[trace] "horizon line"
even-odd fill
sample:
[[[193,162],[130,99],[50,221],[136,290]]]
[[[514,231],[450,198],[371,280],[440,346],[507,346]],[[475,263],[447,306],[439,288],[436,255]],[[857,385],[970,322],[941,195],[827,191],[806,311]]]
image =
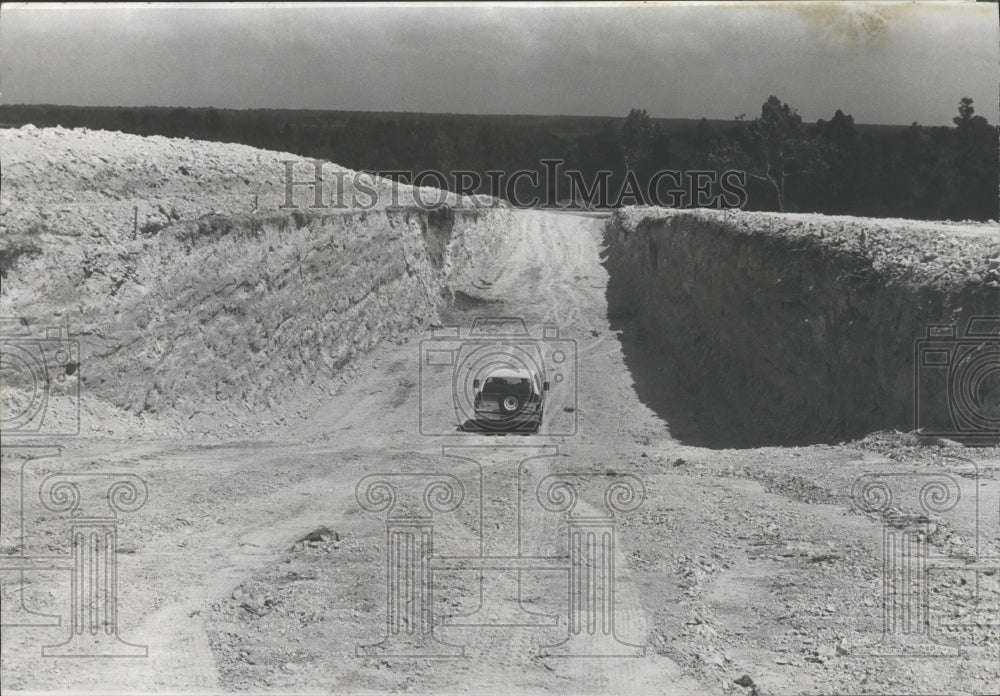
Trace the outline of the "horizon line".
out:
[[[218,111],[309,111],[374,114],[475,117],[570,118],[615,120],[624,119],[629,115],[514,113],[491,113],[412,111],[301,107],[223,107],[211,105],[192,106],[188,105],[172,104],[120,105],[113,104],[99,105],[87,105],[43,102],[29,103],[7,103],[0,100],[0,108],[9,107],[49,107],[91,109],[142,109],[146,108],[165,109],[185,108],[190,109],[214,109]],[[855,126],[911,127],[914,123],[923,127],[955,127],[952,123],[925,124],[915,120],[908,123],[890,122],[865,122],[855,121]],[[648,114],[654,120],[699,121],[704,118],[708,121],[734,122],[740,120],[737,115],[725,118],[701,116],[692,117],[676,116],[657,116]],[[829,120],[833,115],[829,117],[812,120],[802,119],[804,124],[813,124],[820,120]],[[852,114],[844,108],[839,108],[840,111],[853,118]],[[750,113],[744,113],[748,120],[752,119]]]

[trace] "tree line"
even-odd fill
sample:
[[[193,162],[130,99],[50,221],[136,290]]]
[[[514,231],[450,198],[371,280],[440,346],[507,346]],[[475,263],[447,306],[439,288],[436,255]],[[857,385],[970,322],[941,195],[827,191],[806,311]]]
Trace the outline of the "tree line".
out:
[[[605,172],[610,190],[619,191],[631,175],[638,183],[639,195],[610,203],[643,203],[647,184],[661,171],[746,172],[746,209],[928,219],[998,219],[999,166],[998,128],[976,113],[972,99],[962,98],[952,126],[884,126],[856,124],[850,114],[838,109],[830,118],[807,124],[791,105],[771,95],[751,120],[742,115],[732,120],[655,119],[638,107],[622,118],[503,116],[292,110],[234,110],[175,107],[72,107],[45,105],[0,105],[0,126],[23,125],[77,127],[238,143],[331,161],[349,168],[370,171],[471,171],[483,180],[478,192],[506,194],[490,190],[488,171],[537,171],[537,186],[527,176],[520,179],[521,199],[536,194],[544,197],[546,167],[540,161],[557,159],[589,181]],[[691,197],[683,205],[698,205]]]

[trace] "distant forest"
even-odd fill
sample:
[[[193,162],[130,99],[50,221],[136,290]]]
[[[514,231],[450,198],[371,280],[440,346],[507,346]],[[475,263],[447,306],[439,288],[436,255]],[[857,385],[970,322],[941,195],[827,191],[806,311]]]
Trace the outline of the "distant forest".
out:
[[[353,169],[380,172],[395,170],[453,172],[460,169],[477,173],[483,182],[477,191],[511,198],[506,191],[492,191],[487,171],[538,171],[538,186],[521,176],[515,198],[521,202],[536,194],[545,197],[545,159],[560,159],[567,170],[579,170],[588,183],[605,170],[611,197],[591,203],[609,206],[648,202],[647,185],[659,171],[746,172],[746,209],[928,219],[997,220],[1000,170],[998,128],[976,113],[971,98],[958,103],[953,127],[859,125],[840,109],[829,119],[805,124],[794,108],[771,95],[757,115],[729,120],[655,119],[639,108],[620,118],[464,115],[296,110],[236,110],[172,107],[75,107],[44,105],[0,105],[0,127],[17,127],[23,125],[77,127],[238,143],[325,160]],[[676,205],[693,206],[699,203],[691,195],[676,200]],[[425,178],[424,185],[439,185],[438,180]]]

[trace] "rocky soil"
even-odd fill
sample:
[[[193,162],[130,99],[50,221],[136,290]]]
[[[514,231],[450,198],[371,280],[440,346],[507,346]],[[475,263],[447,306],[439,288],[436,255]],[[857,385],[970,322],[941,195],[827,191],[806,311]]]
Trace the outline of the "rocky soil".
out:
[[[684,370],[711,386],[718,363],[680,365],[665,345],[656,316],[685,316],[684,328],[738,326],[731,345],[762,355],[753,320],[786,332],[827,289],[861,318],[886,287],[927,287],[932,297],[988,288],[995,248],[985,227],[839,219],[699,213],[653,215],[691,225],[663,230],[650,211],[627,211],[609,226],[593,215],[491,210],[464,214],[367,211],[294,215],[243,208],[282,174],[259,174],[285,156],[232,146],[70,130],[2,132],[4,265],[3,310],[34,319],[51,312],[105,341],[88,353],[80,435],[55,439],[4,437],[0,460],[4,567],[42,557],[65,567],[71,553],[70,514],[43,507],[39,491],[54,473],[82,483],[130,473],[146,483],[149,502],[117,517],[117,636],[149,649],[143,658],[47,658],[40,649],[66,641],[71,619],[70,572],[62,568],[0,572],[3,613],[0,684],[5,692],[227,692],[617,694],[988,694],[1000,683],[1000,450],[873,426],[854,442],[827,442],[806,428],[767,447],[748,446],[746,431],[724,425],[734,404],[720,391],[710,400],[674,386]],[[387,635],[391,584],[386,512],[362,508],[355,490],[365,477],[447,473],[464,484],[461,504],[434,514],[434,551],[511,559],[523,549],[569,567],[569,517],[538,506],[535,484],[553,474],[580,484],[577,516],[608,514],[598,482],[640,481],[646,495],[634,509],[614,511],[614,635],[630,645],[630,657],[608,657],[595,634],[584,659],[554,656],[548,647],[569,636],[570,605],[583,599],[568,590],[567,570],[450,570],[435,579],[435,638],[465,648],[463,657],[357,656]],[[469,324],[485,316],[522,317],[533,338],[555,324],[578,358],[551,392],[539,435],[499,437],[419,430],[422,408],[452,403],[453,382],[420,380],[429,323]],[[885,541],[905,532],[927,552],[928,575],[886,574],[886,559],[913,568],[914,555],[893,556]],[[621,313],[621,300],[651,278],[651,259],[680,281],[667,295],[643,294],[642,312]],[[826,278],[810,255],[828,240],[841,269],[868,267],[861,296],[843,273]],[[751,370],[765,384],[798,375],[796,352],[780,351]],[[702,243],[722,222],[741,231],[733,258]],[[132,239],[135,206],[152,199],[165,206],[154,225]],[[884,608],[899,608],[909,596],[928,621],[885,624]],[[59,619],[62,625],[10,625],[20,607]],[[700,291],[729,283],[728,305],[712,307]],[[53,423],[73,417],[72,403],[50,399]],[[484,615],[463,625],[444,616],[469,615],[482,597]],[[755,293],[774,304],[742,318]],[[761,410],[760,428],[777,439],[776,420]],[[104,194],[91,177],[102,167],[113,184]],[[818,382],[811,393],[826,408],[830,385]],[[702,340],[699,350],[714,360],[728,353]],[[908,228],[933,227],[915,242],[905,237]],[[523,620],[526,613],[554,616],[552,624]],[[921,260],[904,267],[893,260],[903,252]],[[909,356],[890,371],[912,375]],[[886,655],[885,626],[899,639]],[[104,488],[86,504],[108,506]],[[858,422],[874,423],[860,398]],[[892,248],[869,241],[881,229]],[[796,279],[784,295],[776,279]]]
[[[286,202],[286,162],[293,162],[294,181],[313,181],[315,176],[314,161],[292,154],[257,149],[242,145],[151,136],[147,137],[89,129],[39,128],[27,125],[17,129],[0,129],[0,155],[5,176],[1,199],[4,263],[12,263],[12,250],[30,254],[33,236],[46,234],[45,245],[89,237],[111,242],[151,235],[169,224],[213,214],[237,216],[278,212]],[[323,201],[329,208],[311,212],[334,212],[362,206],[367,209],[414,205],[415,189],[327,162],[322,167],[324,178]],[[423,188],[416,191],[418,200],[472,206],[472,198],[446,195],[435,189]],[[315,201],[312,188],[295,186],[292,201],[305,212]],[[474,203],[488,208],[490,201],[477,199]]]
[[[629,229],[682,215],[694,214],[697,219],[714,221],[723,227],[731,226],[734,233],[814,243],[829,248],[831,255],[851,255],[858,264],[886,274],[889,279],[908,281],[914,284],[956,287],[971,283],[1000,289],[1000,226],[996,221],[978,222],[927,221],[892,218],[873,219],[800,213],[773,213],[707,210],[685,213],[661,208],[631,207],[618,212],[621,227]]]
[[[448,195],[452,207],[428,210],[413,209],[415,190],[327,164],[323,172],[330,188],[342,180],[344,195],[378,190],[377,206],[369,210],[309,210],[311,191],[295,192],[303,210],[285,211],[285,161],[294,160],[296,180],[308,180],[314,164],[291,155],[215,143],[30,126],[0,132],[4,180],[0,209],[0,261],[4,274],[0,314],[20,317],[23,331],[37,333],[49,324],[68,324],[81,349],[65,390],[80,389],[90,432],[117,422],[102,405],[108,403],[127,412],[121,427],[157,427],[157,422],[170,423],[170,430],[201,435],[222,424],[246,432],[301,414],[306,394],[318,399],[349,362],[383,340],[399,341],[404,332],[436,322],[436,306],[488,265],[503,241],[504,211]],[[52,419],[68,417],[54,401]],[[424,201],[439,200],[438,191],[426,190]],[[142,420],[151,413],[163,419]]]

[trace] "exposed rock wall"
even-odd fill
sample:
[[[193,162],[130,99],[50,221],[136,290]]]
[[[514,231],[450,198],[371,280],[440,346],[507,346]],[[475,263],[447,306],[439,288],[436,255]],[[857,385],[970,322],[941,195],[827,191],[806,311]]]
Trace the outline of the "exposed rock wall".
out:
[[[80,386],[87,432],[96,432],[107,401],[134,413],[199,426],[195,414],[221,414],[223,424],[281,402],[289,405],[313,381],[323,391],[330,376],[382,340],[405,340],[404,331],[435,321],[436,307],[477,278],[483,267],[495,261],[508,234],[507,212],[494,201],[405,186],[324,163],[322,198],[329,207],[315,210],[312,186],[294,186],[295,209],[287,209],[287,163],[292,161],[294,181],[315,181],[315,162],[292,155],[236,145],[98,131],[27,127],[0,130],[3,185],[0,194],[0,317],[17,317],[15,330],[35,336],[51,323],[62,324],[80,345],[79,368],[52,365],[49,378],[62,380],[51,392],[46,414],[54,421],[70,421],[78,408],[64,397]],[[4,398],[14,399],[22,386],[30,397],[36,377],[5,369]],[[436,210],[417,210],[416,200],[449,204]],[[339,210],[357,200],[364,209]]]
[[[915,348],[931,323],[954,323],[961,338],[971,316],[1000,314],[996,267],[1000,266],[1000,245],[995,227],[732,212],[631,209],[615,213],[606,227],[609,309],[613,316],[631,317],[662,355],[662,369],[673,375],[656,388],[676,388],[675,408],[688,409],[728,445],[786,444],[838,440],[888,426],[910,430],[926,419],[945,429],[952,418],[943,372],[914,367]],[[974,387],[982,401],[971,406],[981,412],[996,412],[998,371]],[[981,350],[996,349],[996,337],[982,341]],[[636,371],[637,389],[642,393],[643,372]],[[921,401],[921,411],[915,418],[915,401]]]
[[[81,343],[82,390],[136,413],[176,413],[260,411],[292,396],[302,387],[331,377],[348,362],[384,340],[396,340],[409,329],[434,322],[437,307],[494,259],[505,239],[505,210],[395,209],[325,215],[209,216],[168,226],[150,237],[103,247],[60,245],[26,260],[10,271],[3,303],[21,316],[61,316]]]

